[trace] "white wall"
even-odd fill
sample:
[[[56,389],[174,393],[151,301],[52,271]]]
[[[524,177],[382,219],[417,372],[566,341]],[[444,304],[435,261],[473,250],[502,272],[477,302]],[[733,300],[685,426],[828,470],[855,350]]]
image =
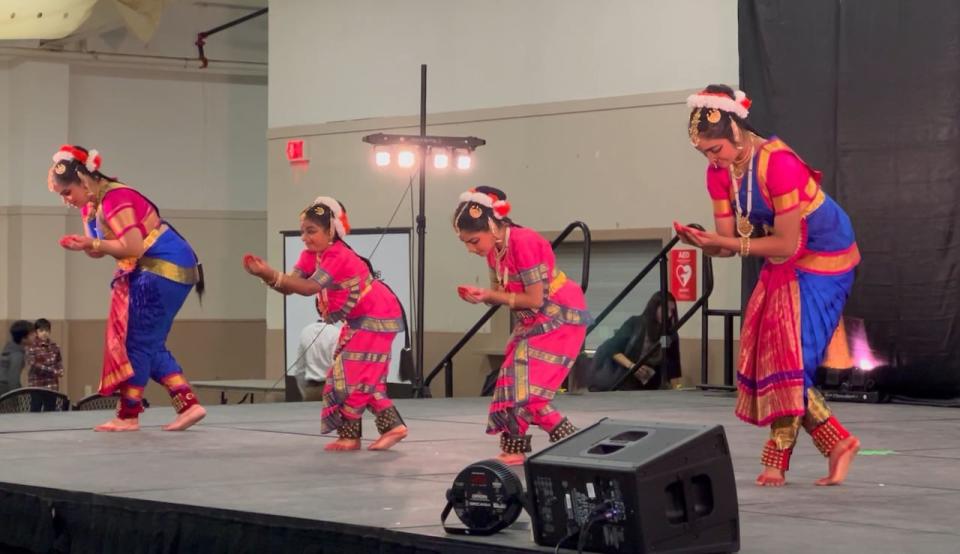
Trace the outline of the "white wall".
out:
[[[79,68],[70,77],[70,141],[99,150],[104,157],[104,170],[145,191],[160,207],[168,209],[245,210],[264,210],[266,201],[266,85],[205,79],[201,76],[193,79],[158,74],[151,78],[133,78]],[[55,201],[51,194],[43,197]]]
[[[264,210],[266,201],[266,118],[267,88],[264,79],[187,76],[165,72],[125,74],[122,70],[75,67],[65,63],[27,61],[0,69],[0,158],[0,205],[60,206],[59,198],[49,193],[45,184],[51,156],[64,141],[99,149],[104,158],[104,171],[128,180],[131,185],[142,188],[161,206],[171,209],[236,210]]]
[[[51,164],[50,157],[66,137],[68,122],[69,69],[65,64],[31,61],[12,64],[9,70],[9,87],[7,94],[10,103],[11,121],[8,146],[9,150],[8,200],[11,205],[40,205],[59,204],[59,200],[50,195],[46,186],[46,173]]]
[[[697,88],[711,82],[737,81],[737,0],[486,0],[482,2],[452,2],[448,0],[418,0],[414,2],[384,2],[376,0],[271,0],[269,16],[269,75],[270,83],[269,124],[270,128],[372,117],[413,114],[419,111],[419,65],[429,65],[428,106],[430,113]]]
[[[10,157],[10,134],[12,123],[10,89],[10,72],[8,67],[0,64],[0,205],[8,205],[10,201],[10,188],[8,184],[11,164],[9,163]]]

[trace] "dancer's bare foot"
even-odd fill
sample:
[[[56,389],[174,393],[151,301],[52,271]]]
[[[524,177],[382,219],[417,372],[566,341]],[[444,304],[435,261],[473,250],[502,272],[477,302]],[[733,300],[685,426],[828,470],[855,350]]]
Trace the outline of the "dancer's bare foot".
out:
[[[382,434],[377,440],[368,447],[368,450],[375,451],[380,451],[387,450],[408,436],[408,428],[404,425],[400,425]]]
[[[763,471],[758,476],[755,481],[758,486],[766,486],[779,487],[785,485],[785,471],[771,467],[764,467]]]
[[[359,450],[361,445],[360,439],[348,439],[340,438],[328,444],[324,447],[324,450],[329,451],[346,451]]]
[[[97,426],[93,429],[98,432],[114,432],[139,431],[139,422],[137,418],[125,419],[115,418],[105,423]]]
[[[838,443],[832,450],[829,457],[829,475],[816,481],[815,484],[819,486],[830,486],[839,484],[844,481],[849,470],[850,465],[858,452],[860,447],[860,442],[858,438],[854,436],[849,436]]]
[[[508,466],[521,465],[525,462],[525,455],[521,453],[513,454],[502,452],[495,458],[498,460]]]
[[[195,404],[177,415],[176,419],[169,424],[162,427],[163,431],[180,431],[185,430],[198,422],[204,418],[206,414],[206,410],[199,404]]]

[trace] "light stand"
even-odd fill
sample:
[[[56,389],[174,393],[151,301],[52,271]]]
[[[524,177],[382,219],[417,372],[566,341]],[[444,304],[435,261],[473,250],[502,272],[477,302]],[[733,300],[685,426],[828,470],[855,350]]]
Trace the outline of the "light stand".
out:
[[[377,147],[407,147],[415,148],[419,155],[419,210],[416,219],[417,245],[417,278],[415,340],[415,362],[412,393],[415,398],[431,397],[430,390],[423,385],[424,355],[425,243],[426,224],[425,209],[426,161],[431,150],[438,149],[448,150],[452,153],[459,151],[471,152],[478,147],[487,144],[485,140],[473,137],[430,136],[426,134],[426,107],[427,65],[421,64],[420,122],[419,135],[397,135],[377,133],[363,137],[362,141]]]

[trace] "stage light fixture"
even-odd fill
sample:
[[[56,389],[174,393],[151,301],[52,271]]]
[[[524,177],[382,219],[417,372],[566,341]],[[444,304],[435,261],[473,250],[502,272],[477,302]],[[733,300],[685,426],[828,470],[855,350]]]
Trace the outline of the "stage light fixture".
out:
[[[446,149],[440,149],[434,153],[433,159],[434,163],[434,167],[437,169],[445,169],[449,167],[450,161],[450,155]]]
[[[819,368],[818,379],[822,384],[822,394],[829,401],[842,401],[868,403],[876,403],[888,401],[888,395],[880,384],[883,376],[882,372],[890,370],[887,365],[868,369],[857,367],[841,370],[829,368]]]
[[[378,167],[382,167],[389,166],[391,161],[391,154],[389,150],[385,149],[377,148],[375,151],[375,163]]]
[[[474,463],[462,470],[455,478],[451,488],[447,492],[447,503],[441,515],[441,523],[446,533],[462,535],[490,535],[496,533],[514,523],[524,509],[528,507],[521,480],[510,468],[498,460],[491,459]],[[448,527],[445,521],[452,509],[466,528]]]
[[[456,163],[457,169],[462,170],[469,170],[472,165],[472,157],[470,151],[466,150],[459,150],[456,157]]]
[[[413,167],[416,159],[415,155],[413,151],[404,149],[399,151],[397,155],[397,163],[399,167],[404,168],[409,168]]]
[[[426,224],[425,207],[427,163],[430,153],[443,150],[447,157],[446,162],[435,158],[433,162],[435,168],[442,169],[452,164],[455,152],[462,151],[467,154],[467,159],[459,162],[458,169],[470,169],[469,155],[477,148],[486,144],[486,140],[472,136],[442,136],[426,135],[426,64],[421,64],[420,122],[418,135],[405,135],[376,133],[364,136],[361,141],[375,147],[402,149],[397,153],[397,165],[402,168],[419,167],[419,208],[416,218],[417,237],[416,306],[416,321],[413,326],[416,360],[412,382],[414,398],[431,397],[430,389],[423,382],[424,360],[424,337],[425,260],[425,242]]]

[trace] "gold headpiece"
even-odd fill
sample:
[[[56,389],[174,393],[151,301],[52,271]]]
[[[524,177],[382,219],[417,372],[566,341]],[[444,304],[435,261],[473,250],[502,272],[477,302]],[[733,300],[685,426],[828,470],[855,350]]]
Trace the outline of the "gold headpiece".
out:
[[[63,175],[66,172],[67,168],[65,164],[61,163],[57,163],[54,168],[54,172],[59,175]]]
[[[481,207],[477,204],[472,204],[469,209],[468,213],[473,219],[477,219],[481,217],[483,213]]]
[[[715,124],[719,122],[721,118],[721,110],[714,108],[707,113],[707,120],[709,124]]]
[[[314,213],[318,216],[323,216],[325,213],[325,208],[321,205],[319,205],[314,208]]]
[[[691,142],[694,146],[698,145],[700,140],[698,127],[699,125],[702,109],[698,107],[696,108],[691,117],[688,132]]]

